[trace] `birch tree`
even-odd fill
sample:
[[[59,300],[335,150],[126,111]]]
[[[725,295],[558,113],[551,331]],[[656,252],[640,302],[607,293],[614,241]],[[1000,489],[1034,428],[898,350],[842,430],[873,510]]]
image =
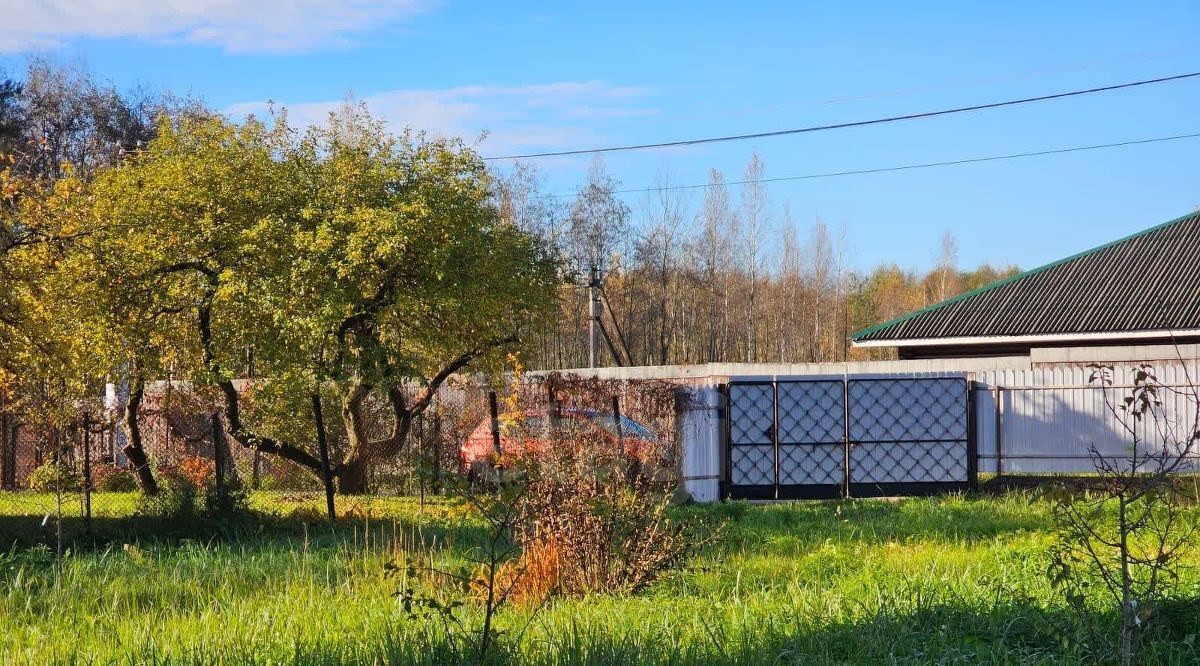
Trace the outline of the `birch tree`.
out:
[[[767,218],[767,190],[763,180],[763,162],[755,151],[744,171],[739,213],[741,221],[741,257],[746,276],[746,362],[756,362],[759,358],[758,350],[759,342],[759,282],[763,275]]]

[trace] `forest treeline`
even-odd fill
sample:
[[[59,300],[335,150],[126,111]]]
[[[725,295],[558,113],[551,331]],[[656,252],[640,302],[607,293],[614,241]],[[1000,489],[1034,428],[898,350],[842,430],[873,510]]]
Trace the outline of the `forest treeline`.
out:
[[[607,306],[599,314],[621,355],[623,342],[634,365],[683,364],[714,362],[812,362],[895,357],[894,349],[850,349],[846,337],[854,332],[1018,273],[1016,266],[959,268],[955,235],[947,230],[925,258],[902,258],[906,264],[932,259],[934,267],[924,273],[892,262],[864,272],[849,264],[851,229],[832,229],[819,219],[807,225],[797,222],[788,203],[773,202],[764,179],[764,163],[755,153],[733,186],[722,172],[713,168],[699,201],[693,201],[662,172],[656,184],[631,205],[621,199],[621,185],[597,159],[572,199],[546,195],[534,165],[520,164],[497,180],[502,213],[523,228],[551,240],[570,269],[570,283],[560,289],[556,315],[530,342],[526,351],[531,368],[585,368],[589,362],[589,282],[592,265],[603,270],[602,290]],[[600,342],[598,365],[612,365],[616,361]]]

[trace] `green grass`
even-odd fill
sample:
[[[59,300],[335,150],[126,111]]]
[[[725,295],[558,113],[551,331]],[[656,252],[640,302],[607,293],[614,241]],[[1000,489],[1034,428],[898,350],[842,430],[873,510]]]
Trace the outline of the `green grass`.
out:
[[[679,519],[728,519],[726,538],[688,562],[688,567],[635,597],[553,601],[529,622],[528,611],[512,608],[501,612],[502,643],[511,662],[558,664],[627,663],[699,664],[706,663],[1088,663],[1050,631],[1048,619],[1065,614],[1044,575],[1051,536],[1047,506],[1021,494],[998,497],[693,506],[679,509]],[[219,539],[152,540],[143,535],[136,543],[76,548],[66,556],[57,587],[52,555],[45,549],[20,547],[0,556],[0,662],[16,664],[74,663],[239,664],[444,663],[452,657],[436,622],[406,617],[394,596],[398,582],[384,575],[384,566],[421,541],[445,568],[461,563],[486,534],[467,508],[454,500],[374,499],[339,501],[349,514],[336,529],[316,521],[301,528],[297,520],[320,511],[320,497],[283,494],[253,496],[254,506],[271,508],[282,520]],[[1200,611],[1182,606],[1172,611],[1146,657],[1149,663],[1200,663]],[[1189,571],[1178,587],[1179,604],[1200,598],[1200,577]]]

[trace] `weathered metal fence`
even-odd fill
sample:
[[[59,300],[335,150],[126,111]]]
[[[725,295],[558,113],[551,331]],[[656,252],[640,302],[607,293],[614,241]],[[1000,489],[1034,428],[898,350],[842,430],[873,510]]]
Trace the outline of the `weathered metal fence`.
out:
[[[156,479],[163,488],[177,482],[194,494],[180,507],[177,493],[161,492],[154,497],[141,492],[124,452],[125,435],[111,410],[104,416],[93,414],[59,427],[39,427],[21,414],[0,413],[0,550],[16,541],[53,543],[94,536],[113,537],[129,527],[150,523],[152,533],[166,534],[156,526],[168,522],[211,522],[207,516],[188,513],[212,501],[212,493],[236,493],[257,516],[279,518],[322,519],[325,515],[367,511],[375,499],[395,497],[425,498],[453,488],[465,472],[460,456],[471,437],[501,440],[500,428],[513,417],[534,422],[558,421],[558,437],[588,436],[588,430],[611,439],[615,448],[651,437],[663,443],[662,454],[678,465],[678,443],[673,390],[661,391],[656,401],[623,383],[579,384],[533,381],[516,390],[472,381],[443,386],[423,413],[414,418],[401,454],[370,468],[365,495],[338,497],[334,507],[327,501],[334,471],[347,455],[345,429],[335,411],[326,426],[327,468],[314,471],[270,454],[237,445],[227,433],[220,411],[190,395],[166,395],[173,388],[159,385],[147,393],[139,420],[144,448]],[[372,409],[365,436],[373,441],[386,437],[394,424],[384,409]],[[316,456],[320,449],[315,424],[308,424],[310,432],[293,435]],[[489,405],[497,405],[501,414],[490,414]]]

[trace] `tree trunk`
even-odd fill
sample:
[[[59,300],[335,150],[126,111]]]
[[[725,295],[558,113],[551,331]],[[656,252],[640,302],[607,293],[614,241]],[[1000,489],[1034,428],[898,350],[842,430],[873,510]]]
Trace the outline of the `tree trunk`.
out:
[[[355,383],[343,397],[341,407],[342,416],[346,429],[348,453],[343,463],[339,465],[335,473],[338,483],[338,489],[341,494],[365,494],[367,490],[367,475],[370,465],[370,457],[368,453],[369,442],[366,436],[363,411],[363,404],[372,389],[369,384],[360,381]]]
[[[135,378],[123,414],[123,427],[126,437],[126,443],[122,450],[134,471],[141,491],[147,495],[156,495],[158,491],[158,486],[144,448],[140,429],[139,418],[140,407],[144,397],[144,379],[139,376]]]
[[[1137,661],[1138,641],[1138,609],[1133,594],[1133,582],[1131,569],[1130,532],[1128,513],[1128,504],[1126,496],[1120,496],[1118,502],[1119,554],[1120,560],[1121,610],[1120,662],[1124,666],[1131,666]]]
[[[348,494],[362,494],[368,492],[368,473],[373,466],[381,462],[394,459],[403,449],[414,417],[422,412],[429,403],[429,398],[423,398],[410,408],[405,405],[404,390],[398,387],[390,387],[387,392],[393,418],[391,433],[382,439],[372,440],[367,435],[365,423],[364,404],[372,388],[370,384],[358,381],[345,395],[342,402],[342,413],[346,428],[348,452],[344,462],[336,469],[339,493]],[[436,379],[434,385],[440,385],[442,379]]]
[[[369,492],[368,483],[368,475],[370,464],[367,457],[363,456],[348,460],[338,467],[336,475],[339,494],[347,495],[361,495]]]

